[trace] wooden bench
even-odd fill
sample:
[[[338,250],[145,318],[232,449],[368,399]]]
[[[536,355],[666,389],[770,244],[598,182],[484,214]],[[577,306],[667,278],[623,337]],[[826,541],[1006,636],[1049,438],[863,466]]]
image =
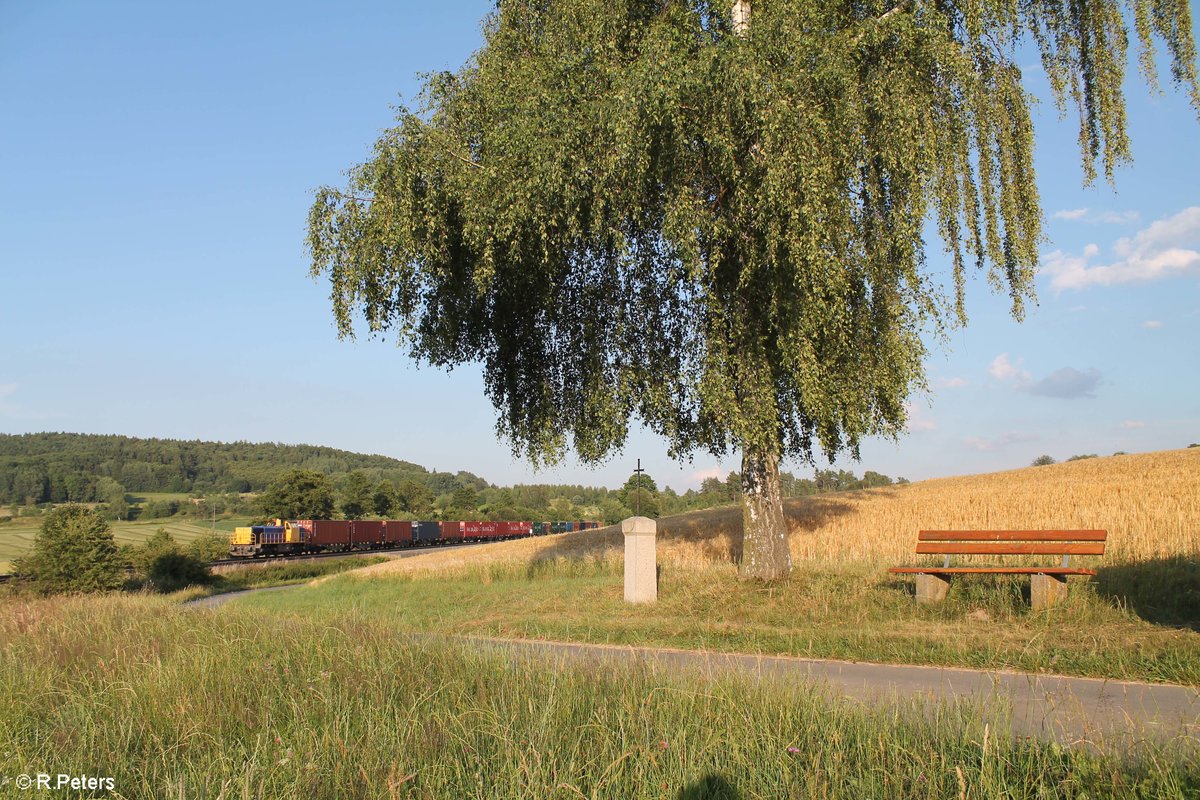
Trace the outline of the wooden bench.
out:
[[[1094,576],[1095,570],[1069,566],[1070,555],[1103,555],[1107,536],[1105,530],[1081,530],[1076,531],[919,531],[916,553],[945,555],[942,567],[895,567],[888,571],[895,574],[915,574],[917,583],[916,597],[918,601],[928,603],[940,601],[946,596],[952,577],[959,574],[1029,574],[1031,578],[1031,604],[1034,609],[1046,608],[1065,596],[1067,575]],[[950,566],[953,555],[1046,555],[1062,557],[1061,566]]]

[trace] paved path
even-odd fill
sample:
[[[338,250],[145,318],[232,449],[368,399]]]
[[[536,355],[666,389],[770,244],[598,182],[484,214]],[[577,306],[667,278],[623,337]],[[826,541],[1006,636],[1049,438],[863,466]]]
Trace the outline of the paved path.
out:
[[[1013,734],[1054,740],[1066,744],[1087,744],[1127,747],[1147,739],[1159,741],[1180,740],[1200,752],[1200,688],[1194,687],[1010,672],[822,660],[780,656],[762,656],[656,648],[454,637],[483,647],[515,653],[602,664],[635,663],[674,674],[688,671],[710,677],[726,674],[753,675],[764,679],[815,683],[830,694],[852,698],[873,706],[885,702],[917,700],[939,701],[956,700],[978,704],[985,720],[995,727],[1009,723]]]
[[[518,655],[603,665],[634,663],[671,674],[689,673],[710,677],[726,674],[750,675],[770,680],[810,682],[834,696],[849,697],[868,705],[912,701],[960,701],[976,704],[993,729],[1008,725],[1013,735],[1038,737],[1072,745],[1093,745],[1101,749],[1128,748],[1144,740],[1178,741],[1200,753],[1200,688],[1195,687],[1023,673],[922,666],[909,666],[642,647],[415,634],[414,640],[456,642]],[[247,592],[292,589],[291,585],[220,595],[191,602],[189,606],[212,608]]]

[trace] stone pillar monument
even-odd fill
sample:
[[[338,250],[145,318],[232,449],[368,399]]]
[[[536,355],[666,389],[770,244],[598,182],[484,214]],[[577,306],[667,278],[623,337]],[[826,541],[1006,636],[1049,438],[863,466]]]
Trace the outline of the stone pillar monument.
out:
[[[624,581],[624,600],[629,603],[654,603],[657,599],[656,525],[654,520],[646,517],[638,516],[623,520],[621,526],[625,542]]]

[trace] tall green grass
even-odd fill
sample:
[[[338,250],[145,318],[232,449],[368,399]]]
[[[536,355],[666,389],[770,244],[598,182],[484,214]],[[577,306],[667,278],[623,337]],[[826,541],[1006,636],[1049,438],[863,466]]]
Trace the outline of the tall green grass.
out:
[[[1149,750],[1128,759],[996,736],[970,707],[867,708],[826,698],[813,688],[725,680],[706,682],[636,669],[611,669],[492,655],[450,645],[416,644],[359,615],[349,614],[338,623],[237,613],[187,612],[157,597],[114,597],[5,602],[0,616],[0,775],[40,772],[112,776],[121,797],[222,798],[648,798],[853,797],[858,798],[1189,797],[1200,791],[1200,768],[1165,750]]]
[[[214,575],[210,584],[203,587],[195,587],[175,596],[180,600],[257,588],[262,588],[307,582],[319,577],[330,576],[387,561],[387,557],[366,555],[357,557],[311,559],[287,563],[248,567]]]
[[[622,561],[586,558],[539,561],[531,564],[494,563],[429,573],[388,573],[375,577],[349,575],[286,593],[240,598],[235,602],[242,613],[299,614],[333,620],[351,608],[370,614],[401,631],[559,640],[773,654],[866,661],[1005,669],[1200,685],[1200,633],[1187,627],[1155,624],[1144,617],[1150,612],[1113,594],[1117,582],[1072,582],[1065,603],[1043,612],[1030,609],[1028,578],[1005,576],[969,576],[955,582],[945,603],[927,606],[914,602],[911,583],[870,565],[798,565],[790,579],[767,585],[739,580],[733,565],[663,565],[657,604],[632,607],[623,601]]]

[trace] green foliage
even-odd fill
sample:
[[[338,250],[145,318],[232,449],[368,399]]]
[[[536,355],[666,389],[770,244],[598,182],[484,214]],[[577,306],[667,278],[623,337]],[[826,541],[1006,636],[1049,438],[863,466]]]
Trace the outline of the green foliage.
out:
[[[196,585],[202,585],[213,579],[207,565],[179,549],[173,551],[161,553],[150,564],[146,575],[147,583],[157,591],[166,593]]]
[[[892,485],[893,481],[887,476],[880,473],[868,470],[864,474],[862,479],[858,482],[862,488],[879,488]]]
[[[340,489],[340,499],[339,506],[345,519],[356,519],[365,516],[372,504],[373,494],[373,488],[368,477],[361,471],[356,470],[349,473],[342,481]]]
[[[328,519],[332,517],[334,506],[334,495],[332,483],[326,475],[309,470],[292,470],[285,473],[260,496],[259,505],[262,512],[267,518],[298,519]]]
[[[469,512],[475,509],[478,505],[478,495],[474,488],[470,486],[460,486],[453,491],[451,500],[453,507]]]
[[[612,525],[620,523],[623,520],[634,516],[635,512],[623,503],[623,501],[614,497],[605,500],[601,505],[601,510],[602,520],[605,525]]]
[[[1052,465],[1056,463],[1055,459],[1048,455],[1041,455],[1034,459],[1031,465],[1035,467],[1042,466]]]
[[[646,473],[633,473],[616,495],[625,508],[633,509],[633,513],[652,518],[658,518],[661,514],[657,485],[652,477]]]
[[[153,500],[144,504],[139,515],[139,519],[161,519],[173,516],[178,513],[180,509],[180,505],[178,500]]]
[[[374,514],[382,518],[387,518],[389,514],[398,503],[395,486],[390,481],[380,481],[373,491],[371,498],[371,508]]]
[[[214,533],[198,537],[188,544],[186,551],[190,556],[202,563],[207,563],[227,558],[229,554],[230,546],[228,536]]]
[[[124,582],[122,561],[108,524],[99,514],[80,505],[66,505],[46,513],[29,555],[15,560],[12,571],[40,593],[95,592],[119,588]]]
[[[405,108],[343,190],[319,189],[308,220],[313,275],[329,279],[338,329],[348,337],[360,312],[371,335],[395,334],[417,358],[442,367],[480,360],[500,431],[534,461],[556,461],[571,443],[584,461],[598,461],[621,445],[635,416],[669,441],[674,452],[742,448],[811,458],[813,451],[856,453],[863,436],[897,436],[906,423],[905,398],[924,383],[922,333],[965,322],[964,294],[969,266],[984,271],[994,290],[1006,292],[1019,319],[1033,293],[1042,218],[1033,165],[1034,131],[1016,53],[1026,40],[1036,46],[1059,103],[1079,106],[1082,161],[1089,180],[1099,160],[1106,174],[1129,157],[1122,84],[1128,35],[1119,0],[1074,4],[996,0],[932,3],[826,3],[793,0],[756,4],[748,36],[731,35],[726,3],[559,1],[501,4],[485,25],[486,44],[460,71],[428,76],[419,106]],[[1165,41],[1173,77],[1200,106],[1188,2],[1134,0],[1134,26],[1143,49],[1142,70],[1153,80],[1153,39]],[[944,297],[926,268],[925,222],[933,218],[953,264],[954,297]]]
[[[139,547],[133,548],[132,552],[133,556],[132,565],[137,571],[145,575],[156,559],[165,554],[179,552],[179,546],[173,537],[164,528],[160,528]]]
[[[160,528],[140,547],[131,549],[132,561],[135,570],[148,586],[159,592],[171,592],[193,585],[203,585],[212,579],[206,562],[191,552],[185,552],[165,529]],[[226,541],[223,556],[228,554],[228,545]]]
[[[1099,457],[1098,454],[1080,454],[1078,455],[1073,455],[1066,460],[1069,462],[1097,458]]]
[[[399,485],[397,492],[398,503],[401,510],[425,519],[432,511],[434,496],[433,492],[426,486],[411,480],[406,480]]]
[[[332,448],[301,445],[202,442],[61,433],[42,433],[18,435],[0,434],[0,503],[112,502],[112,483],[121,486],[121,498],[125,492],[140,493],[163,492],[217,494],[262,491],[288,469],[308,469],[336,477],[359,468],[375,479],[400,480],[408,478],[424,481],[429,474],[419,465],[382,456],[358,454]]]

